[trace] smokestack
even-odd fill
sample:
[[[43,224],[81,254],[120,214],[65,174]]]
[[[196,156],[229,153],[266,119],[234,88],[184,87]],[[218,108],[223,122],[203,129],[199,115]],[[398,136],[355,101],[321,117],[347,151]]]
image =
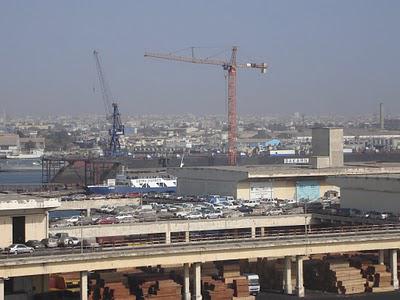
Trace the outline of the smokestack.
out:
[[[380,106],[380,129],[383,130],[384,130],[384,109],[383,104],[381,101],[379,108]]]

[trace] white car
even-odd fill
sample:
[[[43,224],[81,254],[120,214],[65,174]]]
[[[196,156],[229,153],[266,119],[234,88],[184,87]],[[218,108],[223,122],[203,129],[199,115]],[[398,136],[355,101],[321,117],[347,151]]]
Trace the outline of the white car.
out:
[[[280,208],[272,208],[268,210],[265,213],[265,215],[270,216],[282,215],[283,214],[283,210]]]
[[[70,223],[74,224],[80,220],[80,217],[78,216],[72,216],[64,221],[68,222],[66,223]]]
[[[186,216],[187,219],[199,219],[203,217],[203,214],[201,212],[197,211],[193,211],[193,212],[187,215]]]
[[[13,254],[28,253],[33,253],[34,251],[34,249],[23,244],[13,244],[8,247],[4,249],[5,252],[9,254]]]
[[[175,212],[174,215],[179,218],[183,218],[190,214],[192,212],[183,210],[181,211]]]
[[[248,201],[244,201],[243,200],[242,205],[253,208],[259,205],[260,205],[260,201],[254,200],[246,200]]]
[[[134,218],[133,217],[133,215],[129,214],[120,214],[115,217],[115,218],[119,220],[120,221],[126,219]]]
[[[213,211],[207,211],[203,213],[203,217],[209,219],[213,219],[220,218],[224,216],[223,212],[220,210],[217,210]]]

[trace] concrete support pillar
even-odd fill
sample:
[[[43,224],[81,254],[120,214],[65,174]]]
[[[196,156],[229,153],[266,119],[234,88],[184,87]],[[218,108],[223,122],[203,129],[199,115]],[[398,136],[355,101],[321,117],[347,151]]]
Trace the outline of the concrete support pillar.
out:
[[[190,242],[190,233],[191,232],[187,231],[185,233],[185,242],[188,242],[186,243]]]
[[[49,220],[49,213],[50,212],[46,211],[46,217],[45,215],[46,223],[46,231],[45,229],[46,234],[46,238],[50,237],[49,236],[49,225],[50,227]]]
[[[284,271],[284,277],[283,275],[284,281],[284,292],[287,294],[292,294],[292,290],[291,273],[291,258],[290,256],[286,256],[285,258]]]
[[[184,265],[184,300],[189,300],[191,299],[190,288],[190,274],[189,265],[190,264],[186,263]]]
[[[49,290],[49,282],[50,276],[49,274],[45,274],[43,275],[42,276],[42,291],[44,292],[48,292]]]
[[[252,239],[256,238],[256,227],[251,227],[251,238],[254,238]]]
[[[83,300],[88,300],[88,272],[86,271],[81,271],[80,274],[80,299]]]
[[[5,298],[4,283],[4,279],[2,278],[0,278],[0,300],[4,300]]]
[[[296,293],[299,298],[301,298],[305,296],[304,284],[303,279],[303,257],[301,256],[297,256],[296,259],[296,272],[297,270],[296,279]]]
[[[260,229],[260,233],[261,237],[264,237],[265,235],[265,227],[261,227]]]
[[[397,251],[398,250],[394,249],[390,251],[390,259],[392,284],[394,289],[399,289],[398,273],[397,266]]]
[[[91,216],[91,208],[87,208],[86,211],[86,215],[87,217]]]
[[[171,233],[172,232],[168,231],[164,234],[166,235],[165,239],[165,243],[167,244],[170,244],[171,242]]]
[[[201,287],[201,263],[194,263],[194,295],[193,299],[196,300],[202,300]]]
[[[378,261],[379,259],[379,264],[383,265],[384,263],[384,257],[385,251],[383,250],[379,250],[379,256]]]

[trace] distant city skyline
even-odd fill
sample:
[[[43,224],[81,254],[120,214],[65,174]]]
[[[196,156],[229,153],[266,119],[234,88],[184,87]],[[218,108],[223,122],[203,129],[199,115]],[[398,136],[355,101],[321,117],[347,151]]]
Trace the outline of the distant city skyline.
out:
[[[104,113],[92,51],[96,49],[100,52],[107,79],[123,116],[161,114],[175,115],[183,113],[226,115],[226,97],[224,71],[217,67],[162,61],[147,60],[143,57],[144,51],[169,52],[192,46],[205,46],[217,49],[199,49],[199,55],[207,56],[226,49],[233,45],[239,46],[239,60],[245,62],[252,58],[257,62],[266,62],[270,67],[266,74],[248,70],[240,70],[238,77],[238,115],[289,115],[295,112],[307,115],[347,115],[377,114],[380,102],[384,103],[386,113],[392,115],[400,114],[400,69],[397,62],[400,45],[398,37],[400,2],[364,0],[344,1],[253,1],[249,2],[215,1],[147,1],[143,2],[121,1],[3,1],[0,5],[0,35],[2,39],[0,50],[0,114],[4,111],[9,115],[79,115]]]

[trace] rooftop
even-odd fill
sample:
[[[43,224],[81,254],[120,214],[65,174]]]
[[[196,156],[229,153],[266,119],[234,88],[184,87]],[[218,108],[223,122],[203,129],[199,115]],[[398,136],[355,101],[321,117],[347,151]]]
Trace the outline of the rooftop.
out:
[[[375,175],[384,174],[387,176],[388,174],[400,176],[400,163],[356,163],[349,165],[345,165],[344,167],[315,169],[308,166],[278,165],[263,165],[241,166],[224,166],[202,167],[171,168],[172,173],[180,174],[192,171],[194,172],[199,171],[211,171],[232,172],[244,175],[248,178],[277,177],[296,177],[329,176],[366,175]]]
[[[60,199],[56,198],[44,198],[30,195],[26,195],[14,193],[10,193],[6,194],[4,193],[0,193],[0,211],[12,210],[19,209],[50,209],[58,207],[61,205]]]

